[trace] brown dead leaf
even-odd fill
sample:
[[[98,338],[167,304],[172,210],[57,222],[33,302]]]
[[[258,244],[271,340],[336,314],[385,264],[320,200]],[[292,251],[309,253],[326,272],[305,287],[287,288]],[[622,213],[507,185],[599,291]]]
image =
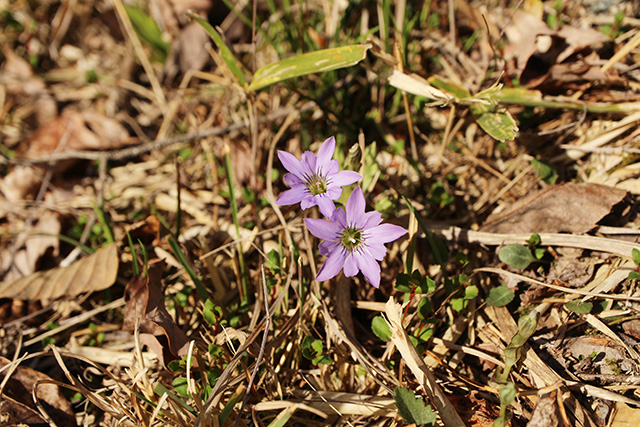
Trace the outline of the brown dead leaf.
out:
[[[526,427],[552,427],[561,425],[558,415],[558,411],[557,400],[554,393],[541,397],[536,406]]]
[[[16,151],[17,156],[29,159],[40,158],[56,152],[63,152],[67,150],[103,150],[116,149],[127,145],[133,142],[124,126],[116,120],[94,111],[85,111],[65,110],[60,116],[37,129],[31,136],[20,144]],[[41,166],[16,166],[0,183],[0,189],[9,201],[21,200],[35,193],[40,184],[45,168]],[[62,173],[74,164],[74,160],[56,162],[52,173],[57,174]]]
[[[140,318],[139,327],[141,342],[146,345],[155,353],[164,365],[186,354],[186,349],[188,345],[188,341],[185,335],[178,327],[166,309],[164,303],[164,296],[160,284],[162,272],[159,262],[149,262],[147,278],[133,277],[125,288],[125,298],[127,302],[124,312],[123,331],[135,332],[136,318]]]
[[[210,59],[210,55],[207,49],[207,44],[209,39],[208,35],[202,26],[195,21],[181,30],[172,43],[164,69],[165,80],[170,82],[174,80],[177,75],[183,75],[190,70],[201,70]]]
[[[71,405],[61,392],[58,386],[47,382],[52,381],[49,376],[28,367],[19,366],[12,374],[4,388],[0,405],[0,419],[3,425],[18,425],[41,426],[45,427],[50,425],[40,414],[32,398],[32,391],[37,382],[42,382],[37,387],[37,397],[47,413],[57,426],[76,426],[75,416]],[[8,359],[0,356],[0,368],[11,363]],[[4,378],[5,373],[0,374],[0,381]]]
[[[559,31],[553,31],[539,18],[519,10],[514,15],[511,23],[505,31],[511,43],[505,48],[505,57],[516,57],[520,84],[529,88],[559,89],[566,88],[566,83],[574,83],[578,84],[596,80],[603,81],[609,80],[609,76],[600,70],[600,58],[594,49],[612,40],[608,36],[592,28],[577,28],[566,24]],[[610,78],[616,78],[614,74]]]
[[[640,425],[640,409],[630,406],[622,402],[616,402],[616,412],[610,425],[610,427],[635,427]]]
[[[596,184],[578,184],[567,183],[548,187],[516,203],[504,212],[491,215],[482,227],[482,231],[497,233],[556,233],[560,232],[579,233],[585,233],[593,229],[599,221],[609,214],[614,206],[623,201],[627,193],[621,190]]]
[[[59,248],[59,240],[55,235],[61,233],[60,214],[50,211],[45,211],[41,216],[30,234],[22,234],[17,237],[15,247],[22,248],[15,252],[12,250],[7,250],[0,252],[0,266],[2,269],[4,282],[10,282],[16,280],[24,276],[32,274],[39,269],[39,265],[44,258],[57,257]]]
[[[484,399],[478,397],[477,392],[473,391],[467,396],[461,396],[457,395],[449,396],[449,399],[456,409],[467,426],[474,427],[493,427],[493,420],[499,416],[499,410],[496,405]]]
[[[2,49],[2,53],[4,57],[4,61],[0,75],[0,80],[5,87],[8,94],[14,95],[19,105],[29,106],[32,110],[32,114],[35,116],[35,125],[42,125],[53,119],[58,113],[57,105],[55,100],[48,91],[44,81],[40,76],[35,76],[31,65],[7,46],[3,44]]]
[[[74,296],[82,293],[102,290],[111,286],[115,281],[117,274],[119,263],[117,248],[116,244],[110,244],[90,255],[77,261],[66,267],[53,269],[32,274],[14,281],[0,283],[0,298],[15,298],[27,300],[40,300],[53,299],[63,296]]]

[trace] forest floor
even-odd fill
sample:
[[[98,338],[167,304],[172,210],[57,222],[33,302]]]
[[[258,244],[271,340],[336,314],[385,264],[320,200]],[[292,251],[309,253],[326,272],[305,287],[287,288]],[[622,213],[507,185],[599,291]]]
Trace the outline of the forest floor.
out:
[[[640,192],[640,8],[634,1],[598,0],[567,2],[554,0],[300,1],[153,0],[123,4],[121,0],[0,1],[0,357],[0,424],[76,426],[400,426],[404,425],[487,426],[640,426],[640,243],[637,196]],[[339,167],[348,184],[322,210],[316,204],[339,179],[326,171]],[[303,189],[308,196],[300,206],[292,195]],[[329,161],[330,136],[335,138],[334,161]],[[301,174],[316,163],[316,177]]]

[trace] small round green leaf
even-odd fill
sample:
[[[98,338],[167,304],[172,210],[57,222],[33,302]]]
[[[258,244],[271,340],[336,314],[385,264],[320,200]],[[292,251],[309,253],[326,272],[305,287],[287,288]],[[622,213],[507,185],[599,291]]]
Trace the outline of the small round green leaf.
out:
[[[582,302],[575,300],[577,301],[572,301],[565,304],[565,308],[566,308],[571,311],[580,314],[587,314],[591,312],[593,308],[593,303],[589,302]]]
[[[488,305],[496,307],[501,307],[507,305],[514,299],[515,293],[505,286],[500,286],[490,290],[486,301]]]
[[[525,246],[516,244],[510,244],[501,248],[499,252],[499,260],[514,268],[521,269],[526,268],[530,263],[536,261],[536,259],[532,254],[529,248]]]
[[[389,341],[391,338],[391,332],[389,326],[385,320],[380,316],[375,316],[372,320],[372,330],[376,336],[385,341]]]

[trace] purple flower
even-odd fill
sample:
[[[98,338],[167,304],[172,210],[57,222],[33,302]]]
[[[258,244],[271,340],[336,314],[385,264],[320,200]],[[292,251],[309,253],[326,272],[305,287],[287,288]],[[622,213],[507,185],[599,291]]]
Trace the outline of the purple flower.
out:
[[[334,137],[329,137],[322,145],[318,151],[317,156],[309,151],[304,152],[300,161],[291,153],[278,150],[278,156],[282,164],[290,172],[284,175],[284,180],[291,188],[281,193],[276,202],[280,205],[288,205],[300,203],[303,210],[317,205],[324,216],[330,218],[335,209],[334,201],[341,197],[343,186],[352,184],[361,179],[361,175],[353,171],[339,171],[339,165],[337,160],[332,160],[336,145]]]
[[[381,214],[376,211],[365,213],[365,199],[362,191],[360,186],[353,191],[346,204],[346,212],[341,208],[335,209],[330,222],[320,219],[305,219],[305,223],[309,231],[315,236],[325,240],[319,244],[319,253],[328,258],[318,272],[316,280],[325,281],[335,276],[344,268],[345,277],[351,277],[361,271],[365,277],[374,287],[378,288],[380,283],[380,267],[378,262],[382,260],[386,254],[387,250],[384,244],[395,240],[407,233],[402,227],[391,224],[380,224],[382,220]]]

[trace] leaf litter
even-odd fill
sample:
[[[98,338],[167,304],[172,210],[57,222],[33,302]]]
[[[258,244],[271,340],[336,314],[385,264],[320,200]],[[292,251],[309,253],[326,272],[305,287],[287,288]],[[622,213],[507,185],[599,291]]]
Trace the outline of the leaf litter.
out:
[[[141,3],[133,13],[118,0],[112,4],[18,4],[0,11],[4,34],[0,72],[2,279],[0,287],[0,345],[5,383],[0,401],[0,419],[11,424],[102,425],[401,425],[408,423],[455,425],[620,425],[638,415],[638,295],[632,251],[637,248],[637,69],[637,4],[620,0],[605,12],[589,1],[574,7],[548,1],[509,2],[509,8],[478,1],[388,2],[343,6],[311,1],[302,8],[258,2],[257,30],[252,35],[250,4],[236,4],[233,12],[213,1]],[[388,245],[377,290],[360,275],[314,282],[321,260],[297,210],[272,203],[286,188],[274,151],[313,152],[331,135],[337,136],[336,160],[363,175],[367,211],[378,210],[386,221],[407,228],[410,236]],[[298,61],[303,53],[329,61],[326,49],[355,46],[359,56],[347,68],[326,72]],[[202,28],[183,14],[188,9],[218,28],[224,55],[212,50]],[[252,81],[251,71],[278,68],[287,79],[234,86],[231,79]],[[516,244],[526,263],[516,265],[498,254]],[[29,397],[36,384],[30,378],[41,379],[36,395],[51,385],[52,396]],[[304,71],[287,74],[287,62]],[[506,384],[495,380],[506,368]],[[236,76],[227,70],[234,60]]]

